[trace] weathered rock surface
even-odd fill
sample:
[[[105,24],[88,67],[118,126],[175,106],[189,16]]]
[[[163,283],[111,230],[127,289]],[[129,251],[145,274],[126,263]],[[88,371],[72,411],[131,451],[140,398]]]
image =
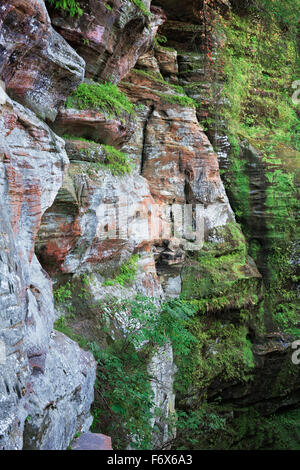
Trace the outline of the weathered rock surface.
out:
[[[92,433],[83,433],[80,437],[75,439],[71,446],[72,450],[112,450],[111,442],[111,438],[102,434]]]
[[[83,80],[85,65],[84,61],[52,27],[44,2],[40,0],[6,0],[1,2],[0,17],[0,77],[4,82],[8,92],[12,97],[31,109],[43,118],[54,120],[59,106],[63,103],[70,92]]]
[[[26,382],[29,374],[29,368],[23,343],[24,327],[26,311],[24,302],[25,296],[23,273],[8,214],[7,208],[1,203],[0,212],[0,225],[1,229],[0,246],[0,291],[1,299],[0,322],[0,344],[1,348],[0,377],[0,449],[6,449],[10,450],[22,448],[24,422],[26,414],[25,407]],[[0,193],[3,202],[3,178],[1,178]]]
[[[93,388],[95,380],[95,360],[90,353],[82,351],[76,343],[59,332],[52,332],[49,347],[46,358],[44,374],[39,374],[29,386],[28,401],[26,408],[28,415],[25,425],[24,434],[24,449],[41,450],[63,450],[67,448],[76,432],[87,432],[92,422],[89,410],[93,400],[94,392]]]
[[[1,369],[1,447],[5,449],[21,449],[25,440],[27,448],[65,448],[74,433],[82,428],[87,429],[90,424],[89,409],[93,396],[93,385],[95,373],[95,364],[91,355],[80,350],[78,346],[62,335],[59,342],[50,338],[54,320],[52,284],[48,274],[43,270],[34,254],[35,237],[44,211],[51,205],[61,184],[68,162],[63,141],[30,111],[6,97],[6,103],[1,105],[0,114],[1,196],[3,204],[1,208],[1,291],[1,322],[0,339],[5,344],[6,354]],[[61,401],[59,411],[53,412],[49,421],[50,406]],[[72,404],[71,397],[76,394],[76,404]],[[65,404],[60,400],[65,393]],[[30,437],[27,432],[30,421]]]
[[[147,15],[130,0],[112,0],[108,9],[105,0],[93,1],[89,0],[84,6],[84,14],[79,18],[63,18],[53,10],[52,21],[57,30],[77,51],[85,59],[87,66],[87,76],[96,79],[111,80],[116,83],[134,66],[138,58],[152,46],[153,40],[159,26],[164,22],[166,18],[162,10],[156,7],[151,9],[151,17]],[[150,7],[150,0],[144,2],[146,12]]]
[[[135,129],[135,124],[134,119],[130,116],[125,114],[121,117],[110,117],[98,111],[88,110],[82,110],[61,108],[54,125],[54,130],[61,135],[65,134],[78,136],[96,141],[106,145],[111,145],[119,147],[127,141],[129,140]]]
[[[71,165],[67,176],[54,204],[45,214],[39,233],[37,243],[37,252],[44,266],[59,268],[66,273],[87,272],[98,271],[103,274],[109,273],[109,266],[114,267],[133,253],[138,251],[147,253],[154,240],[159,238],[162,230],[159,207],[157,207],[150,193],[148,185],[144,178],[134,173],[130,175],[118,176],[112,175],[109,170],[98,169],[93,163],[74,161]]]
[[[221,387],[221,395],[224,402],[232,402],[239,407],[249,406],[257,410],[263,415],[268,416],[282,409],[297,406],[299,402],[300,380],[298,366],[292,363],[291,358],[291,337],[279,332],[275,332],[260,336],[256,339],[253,350],[256,363],[253,379],[246,386],[239,383],[224,383],[221,385],[217,377],[211,384],[208,391],[210,401],[213,400],[215,396],[220,394]]]

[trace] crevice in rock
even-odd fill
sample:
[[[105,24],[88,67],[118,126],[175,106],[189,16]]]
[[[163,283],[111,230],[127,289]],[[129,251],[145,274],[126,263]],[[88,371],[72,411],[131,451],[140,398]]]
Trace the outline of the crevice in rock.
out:
[[[141,162],[140,173],[142,176],[143,172],[144,166],[147,156],[146,151],[147,131],[147,128],[149,121],[151,118],[153,114],[155,109],[154,105],[151,105],[145,120],[143,128],[143,144],[142,149]]]

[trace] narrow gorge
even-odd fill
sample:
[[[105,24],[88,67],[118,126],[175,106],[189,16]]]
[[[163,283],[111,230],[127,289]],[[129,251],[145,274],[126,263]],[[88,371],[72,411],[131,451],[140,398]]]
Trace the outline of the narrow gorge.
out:
[[[71,450],[75,439],[89,432],[111,436],[113,450],[282,450],[300,450],[300,239],[299,234],[300,122],[299,0],[185,0],[0,0],[0,450]]]

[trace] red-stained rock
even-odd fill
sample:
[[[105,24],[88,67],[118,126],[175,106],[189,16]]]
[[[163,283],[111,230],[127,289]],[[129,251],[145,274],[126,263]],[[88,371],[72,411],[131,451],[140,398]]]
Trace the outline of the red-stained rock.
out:
[[[54,130],[61,135],[66,134],[87,138],[107,145],[112,145],[118,147],[129,140],[135,129],[135,124],[134,120],[131,116],[124,114],[123,116],[113,118],[106,115],[99,111],[91,110],[82,110],[61,108],[54,124]]]
[[[160,209],[155,203],[150,193],[148,185],[145,179],[135,173],[122,176],[113,176],[108,169],[97,168],[93,162],[75,161],[70,164],[68,174],[54,204],[45,214],[38,236],[36,247],[38,255],[44,266],[50,271],[60,268],[64,272],[75,273],[79,270],[108,271],[110,266],[116,267],[123,258],[136,251],[148,252],[154,240],[161,238],[163,226],[160,216]]]
[[[39,227],[43,212],[51,205],[62,182],[63,176],[68,164],[68,160],[64,148],[64,142],[58,137],[43,123],[37,119],[35,115],[18,104],[7,100],[6,104],[0,107],[0,134],[5,137],[1,142],[2,165],[6,175],[7,194],[11,212],[11,221],[14,233],[24,250],[23,254],[31,262],[34,251],[35,236]]]
[[[7,356],[0,364],[1,385],[0,422],[1,431],[0,449],[47,449],[65,449],[75,432],[88,430],[91,422],[89,411],[93,396],[93,386],[95,378],[95,363],[91,354],[83,351],[73,342],[63,335],[53,338],[54,309],[52,283],[48,274],[43,270],[34,253],[36,235],[44,212],[53,202],[68,165],[68,159],[64,149],[64,141],[53,133],[51,129],[32,112],[5,96],[0,105],[0,188],[1,200],[0,223],[0,297],[1,301],[0,316],[0,342],[5,344]],[[55,406],[51,411],[51,427],[49,421],[48,410],[55,402]],[[26,420],[28,414],[32,419]]]
[[[142,73],[137,70],[128,74],[120,84],[121,89],[128,94],[131,100],[140,103],[144,103],[148,109],[148,113],[145,113],[141,171],[149,183],[152,195],[159,204],[182,203],[202,205],[207,227],[214,227],[218,222],[221,226],[234,218],[220,177],[217,156],[199,123],[194,108],[170,102],[173,96],[178,95],[178,91],[159,78]]]
[[[1,2],[0,15],[0,77],[5,83],[7,91],[11,96],[21,102],[42,117],[54,120],[59,105],[64,102],[69,93],[83,80],[85,63],[59,34],[52,27],[43,0],[5,0]]]
[[[63,18],[54,9],[52,13],[52,22],[56,29],[86,61],[87,67],[87,76],[96,79],[102,79],[112,81],[116,83],[134,66],[139,56],[146,52],[151,46],[158,28],[166,19],[164,12],[158,7],[151,8],[152,17],[148,18],[131,0],[112,0],[109,4],[109,9],[105,0],[90,0],[83,6],[84,12],[80,18],[69,17]],[[149,0],[143,2],[149,8]]]

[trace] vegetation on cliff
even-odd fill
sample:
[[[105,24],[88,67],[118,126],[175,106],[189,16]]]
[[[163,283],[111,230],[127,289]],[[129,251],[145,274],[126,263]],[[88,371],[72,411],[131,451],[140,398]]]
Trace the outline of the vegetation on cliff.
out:
[[[101,111],[109,116],[115,116],[124,118],[124,113],[135,115],[134,105],[129,100],[125,94],[121,92],[115,84],[109,83],[81,83],[75,91],[71,93],[67,100],[66,105],[67,108],[88,109],[93,109]]]

